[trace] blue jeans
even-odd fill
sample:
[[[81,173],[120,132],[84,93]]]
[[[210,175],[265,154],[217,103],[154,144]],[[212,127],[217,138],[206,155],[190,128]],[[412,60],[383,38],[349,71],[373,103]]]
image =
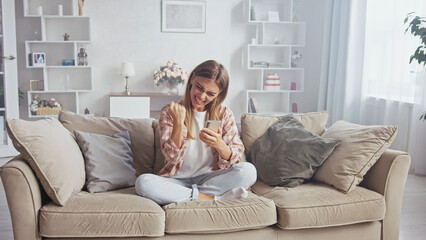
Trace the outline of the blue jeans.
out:
[[[248,188],[254,184],[257,178],[257,174],[256,169],[253,164],[246,162],[240,162],[227,169],[222,169],[218,170],[192,178],[180,178],[164,177],[153,174],[143,174],[138,177],[135,184],[136,191],[139,195],[152,200],[161,205],[169,204],[175,202],[181,202],[197,200],[199,192],[211,196],[220,196],[232,189],[241,187]]]

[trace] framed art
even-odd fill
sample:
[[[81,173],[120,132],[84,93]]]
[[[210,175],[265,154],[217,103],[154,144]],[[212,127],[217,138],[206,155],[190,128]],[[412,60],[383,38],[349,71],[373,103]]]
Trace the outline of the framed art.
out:
[[[42,91],[44,90],[43,86],[44,86],[43,80],[30,80],[30,91]]]
[[[206,31],[206,1],[194,1],[172,0],[162,0],[162,32],[185,32],[202,33]]]
[[[41,66],[46,66],[46,54],[44,53],[30,53],[29,56],[29,65],[32,66],[36,67]]]

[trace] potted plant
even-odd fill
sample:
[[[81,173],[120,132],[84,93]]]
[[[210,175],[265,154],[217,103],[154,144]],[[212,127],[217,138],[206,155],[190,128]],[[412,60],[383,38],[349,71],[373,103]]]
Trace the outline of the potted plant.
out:
[[[4,89],[3,85],[0,85],[0,107],[5,107],[4,104]],[[19,106],[20,106],[21,101],[24,97],[23,93],[20,88],[18,88]]]
[[[426,26],[426,21],[424,17],[417,16],[413,16],[414,12],[412,12],[407,14],[407,16],[404,21],[404,25],[405,23],[406,25],[408,21],[408,26],[405,31],[406,34],[409,30],[413,36],[420,38],[421,41],[419,46],[416,49],[414,53],[410,56],[410,60],[409,63],[412,63],[413,60],[415,60],[420,64],[426,65],[426,29],[425,24]],[[420,116],[420,120],[426,120],[426,112],[425,112]]]
[[[49,100],[40,100],[38,99],[38,95],[35,95],[30,105],[30,109],[32,113],[32,115],[58,115],[61,110],[61,105],[56,99],[52,98]]]

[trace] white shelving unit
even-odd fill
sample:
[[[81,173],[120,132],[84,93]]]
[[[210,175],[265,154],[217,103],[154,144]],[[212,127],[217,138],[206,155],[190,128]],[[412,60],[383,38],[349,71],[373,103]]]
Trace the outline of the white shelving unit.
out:
[[[304,91],[304,68],[292,67],[291,60],[293,51],[301,47],[305,46],[306,30],[306,24],[301,22],[294,21],[295,17],[293,14],[293,0],[246,0],[244,5],[245,21],[256,28],[255,43],[248,44],[244,52],[245,54],[247,69],[254,70],[258,72],[256,79],[255,89],[250,89],[246,90],[245,102],[246,112],[251,112],[249,101],[250,98],[255,98],[261,114],[281,114],[291,112],[290,94]],[[280,82],[279,90],[264,90],[264,85],[267,74],[279,74]],[[269,21],[269,12],[273,12],[278,13],[279,17],[278,21]],[[264,61],[264,65],[255,64]]]
[[[39,17],[38,11],[38,7],[41,6],[43,10],[43,16],[57,16],[58,14],[58,6],[59,4],[63,5],[63,16],[76,16],[77,14],[77,0],[54,0],[56,1],[48,0],[24,0],[23,5],[24,3],[24,16],[29,17]]]
[[[91,43],[91,17],[77,16],[78,8],[78,0],[24,0],[24,16],[29,17],[38,18],[41,22],[41,32],[39,40],[25,41],[26,63],[26,68],[42,69],[43,73],[43,79],[36,80],[43,80],[42,91],[28,91],[28,107],[33,99],[37,94],[38,99],[48,100],[53,97],[62,104],[62,108],[79,113],[79,93],[92,92],[94,88],[93,67],[89,66],[78,66],[78,60],[77,56],[80,48],[84,48]],[[45,66],[32,66],[30,59],[30,53],[45,53]],[[36,115],[28,109],[28,113],[30,118],[46,117],[46,115]],[[64,66],[62,63],[64,59],[73,60],[75,64]],[[59,5],[62,5],[62,15],[59,15]],[[66,32],[69,36],[69,40],[63,39]],[[38,14],[42,8],[42,15]]]

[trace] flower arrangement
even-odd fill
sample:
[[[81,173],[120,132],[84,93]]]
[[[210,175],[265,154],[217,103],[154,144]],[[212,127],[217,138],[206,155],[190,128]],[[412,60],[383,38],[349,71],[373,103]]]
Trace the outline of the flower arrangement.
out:
[[[40,100],[38,99],[38,95],[35,95],[30,105],[30,110],[38,115],[53,115],[58,113],[61,109],[61,104],[54,98],[49,99],[51,100]],[[44,114],[41,113],[44,112]]]
[[[159,67],[161,68],[155,70],[153,75],[154,81],[154,85],[157,86],[164,86],[169,88],[173,88],[177,86],[179,84],[184,84],[187,82],[188,78],[186,71],[181,68],[175,61],[168,61],[166,65],[164,66]]]

